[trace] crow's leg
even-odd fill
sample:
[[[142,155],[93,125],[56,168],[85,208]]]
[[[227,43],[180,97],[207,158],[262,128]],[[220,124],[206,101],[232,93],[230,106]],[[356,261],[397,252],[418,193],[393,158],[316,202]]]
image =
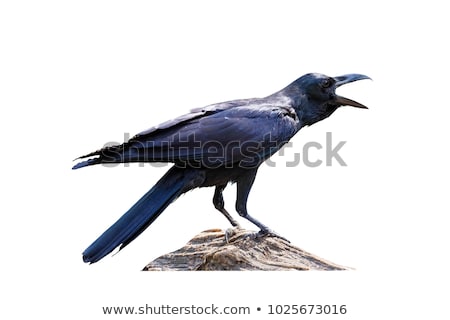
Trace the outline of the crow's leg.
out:
[[[226,186],[226,184],[222,185],[220,185],[216,186],[214,195],[213,199],[213,203],[216,209],[219,211],[226,217],[233,227],[240,227],[239,223],[234,219],[233,218],[224,207],[224,202],[222,193]]]
[[[248,198],[248,196],[255,179],[257,171],[257,168],[248,171],[240,177],[237,181],[237,192],[236,209],[240,216],[245,218],[260,228],[260,231],[255,236],[270,236],[277,237],[286,241],[289,242],[288,240],[274,232],[262,223],[248,214],[246,206]]]
[[[246,172],[242,175],[241,175],[237,181],[237,193],[236,206],[236,210],[239,214],[241,216],[248,220],[254,224],[259,227],[261,232],[268,232],[269,228],[248,214],[246,204],[247,206],[247,202],[248,196],[254,182],[256,175],[257,169],[251,169]]]

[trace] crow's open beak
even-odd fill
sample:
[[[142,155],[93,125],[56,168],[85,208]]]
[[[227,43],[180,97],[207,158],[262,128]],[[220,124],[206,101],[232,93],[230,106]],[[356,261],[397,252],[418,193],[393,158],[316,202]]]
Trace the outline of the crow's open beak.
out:
[[[346,74],[348,75],[339,76],[334,78],[336,82],[335,85],[336,88],[342,85],[356,81],[360,80],[367,79],[371,80],[371,78],[365,75],[359,74]],[[354,107],[368,109],[367,107],[362,104],[350,99],[337,95],[336,94],[335,100],[338,104],[343,105],[353,106]]]

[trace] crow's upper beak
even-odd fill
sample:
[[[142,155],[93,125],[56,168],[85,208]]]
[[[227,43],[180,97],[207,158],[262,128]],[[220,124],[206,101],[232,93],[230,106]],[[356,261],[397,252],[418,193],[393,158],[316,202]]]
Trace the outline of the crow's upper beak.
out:
[[[370,79],[371,81],[371,78],[365,75],[359,74],[346,74],[348,75],[339,76],[334,78],[336,82],[335,85],[336,88],[342,85],[356,81],[366,79]],[[367,107],[353,100],[337,95],[336,94],[335,100],[338,104],[343,105],[353,106],[354,107],[368,109]]]

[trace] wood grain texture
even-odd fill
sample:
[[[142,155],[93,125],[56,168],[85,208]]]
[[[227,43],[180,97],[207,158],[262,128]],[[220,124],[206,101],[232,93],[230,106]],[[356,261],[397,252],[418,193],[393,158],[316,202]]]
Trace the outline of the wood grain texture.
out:
[[[255,236],[255,232],[242,229],[231,229],[224,231],[218,228],[204,231],[197,235],[183,247],[173,252],[164,255],[149,263],[142,271],[185,271],[208,270],[264,270],[268,271],[275,270],[349,270],[350,268],[344,267],[325,260],[303,250],[281,238],[270,236]]]

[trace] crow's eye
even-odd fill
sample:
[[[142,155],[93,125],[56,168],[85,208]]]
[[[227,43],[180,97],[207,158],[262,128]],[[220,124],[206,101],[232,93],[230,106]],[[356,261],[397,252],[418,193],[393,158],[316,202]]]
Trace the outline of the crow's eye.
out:
[[[324,88],[328,88],[332,85],[332,81],[330,79],[326,79],[321,82],[321,87]]]

